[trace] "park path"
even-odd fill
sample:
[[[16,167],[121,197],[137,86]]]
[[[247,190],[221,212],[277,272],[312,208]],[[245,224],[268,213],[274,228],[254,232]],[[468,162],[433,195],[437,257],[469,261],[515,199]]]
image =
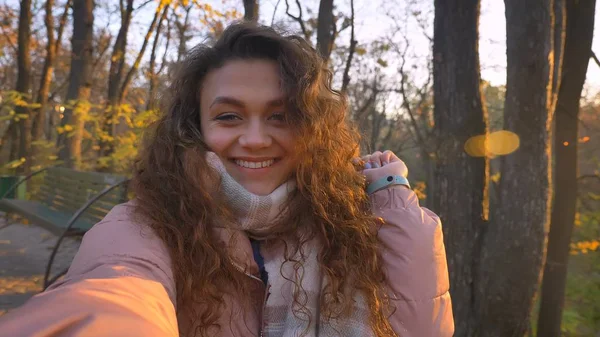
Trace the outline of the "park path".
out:
[[[36,226],[19,223],[7,225],[3,215],[0,211],[0,316],[10,310],[19,306],[42,289],[44,271],[53,246],[58,238],[50,232]],[[67,238],[62,244],[53,267],[53,271],[57,272],[69,266],[79,246],[79,240]]]

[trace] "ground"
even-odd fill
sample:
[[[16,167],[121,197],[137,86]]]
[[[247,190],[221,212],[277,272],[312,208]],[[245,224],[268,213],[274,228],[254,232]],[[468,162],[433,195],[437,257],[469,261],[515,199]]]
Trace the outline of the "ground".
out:
[[[0,212],[0,316],[10,310],[19,306],[42,289],[44,271],[53,247],[58,237],[37,226],[10,221],[7,226],[5,216]],[[68,267],[78,248],[79,244],[78,240],[67,238],[62,244],[52,269],[55,273]]]

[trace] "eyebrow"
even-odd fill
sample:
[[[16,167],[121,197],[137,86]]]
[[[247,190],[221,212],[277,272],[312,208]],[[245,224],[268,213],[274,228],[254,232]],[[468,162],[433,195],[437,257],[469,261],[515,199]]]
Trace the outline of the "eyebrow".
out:
[[[223,96],[217,96],[213,101],[210,106],[211,109],[214,105],[221,104],[227,104],[235,106],[240,108],[244,108],[245,104],[241,101],[237,99],[231,97]],[[285,104],[283,98],[278,98],[280,99],[276,99],[268,101],[266,105],[269,107],[277,107],[284,106]]]

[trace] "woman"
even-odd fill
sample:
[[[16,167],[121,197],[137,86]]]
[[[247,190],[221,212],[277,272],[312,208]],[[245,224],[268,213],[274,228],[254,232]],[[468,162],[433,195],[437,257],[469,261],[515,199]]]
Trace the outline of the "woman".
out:
[[[451,336],[454,330],[441,225],[437,216],[420,206],[406,179],[407,168],[392,152],[376,152],[357,161],[358,135],[346,122],[346,98],[331,89],[331,75],[315,51],[300,37],[280,35],[270,28],[238,23],[229,27],[212,47],[200,45],[191,51],[171,83],[169,105],[148,134],[136,166],[133,182],[136,200],[116,207],[87,233],[66,277],[1,320],[0,333],[15,336],[398,336],[408,337]]]

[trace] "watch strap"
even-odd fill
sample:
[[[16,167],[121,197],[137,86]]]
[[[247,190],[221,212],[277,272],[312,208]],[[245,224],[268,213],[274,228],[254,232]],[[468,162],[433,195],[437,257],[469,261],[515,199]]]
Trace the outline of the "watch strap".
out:
[[[393,185],[403,185],[410,188],[410,185],[407,178],[403,176],[397,175],[389,175],[391,176],[386,176],[375,181],[371,183],[367,186],[367,193],[370,194]]]

